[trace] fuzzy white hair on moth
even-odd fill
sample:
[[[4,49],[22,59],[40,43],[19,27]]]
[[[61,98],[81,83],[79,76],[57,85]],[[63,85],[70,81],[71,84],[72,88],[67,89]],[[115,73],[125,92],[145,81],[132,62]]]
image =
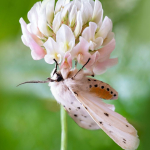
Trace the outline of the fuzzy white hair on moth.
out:
[[[104,82],[88,77],[94,75],[89,73],[88,73],[83,69],[90,60],[90,57],[83,67],[79,71],[76,67],[73,69],[62,69],[59,71],[57,70],[58,66],[56,59],[55,61],[56,65],[54,69],[51,74],[51,78],[49,78],[45,81],[30,81],[24,82],[18,85],[29,83],[49,83],[50,88],[53,95],[58,103],[64,106],[65,109],[68,113],[79,126],[83,128],[92,130],[101,129],[115,142],[123,149],[130,150],[136,150],[139,144],[139,141],[136,129],[122,116],[114,111],[115,109],[114,105],[104,103],[101,99],[109,100],[118,99],[118,94],[116,90],[115,90],[108,84]]]

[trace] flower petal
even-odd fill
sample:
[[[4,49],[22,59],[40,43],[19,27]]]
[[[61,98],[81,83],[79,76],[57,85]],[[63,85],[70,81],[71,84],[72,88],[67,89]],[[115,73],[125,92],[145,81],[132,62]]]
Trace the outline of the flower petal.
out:
[[[88,52],[89,50],[89,43],[82,37],[80,37],[80,42],[75,46],[71,52],[71,55],[73,59],[74,59],[74,58],[78,60],[78,62],[82,64],[82,65],[86,63],[87,61],[91,56],[92,55]]]
[[[58,47],[57,43],[50,37],[49,36],[48,40],[42,45],[46,48],[47,54],[51,54],[55,52],[56,50],[57,52]]]
[[[118,62],[118,58],[112,58],[114,59],[110,59],[103,61],[105,62],[97,62],[94,66],[93,70],[94,74],[99,75],[103,73],[107,70],[107,68],[111,67],[117,64]]]
[[[71,5],[72,7],[72,2],[71,2],[67,4],[66,4],[62,10],[61,13],[61,20],[63,23],[64,24],[68,24],[68,14],[70,11]]]
[[[54,10],[55,0],[48,0],[48,3],[46,7],[46,12],[47,22],[50,24],[48,25],[52,25],[52,23],[54,16]]]
[[[96,50],[100,48],[102,46],[103,42],[103,38],[101,37],[99,37],[95,39],[94,42],[96,43],[96,47],[95,45],[94,50]]]
[[[71,69],[72,65],[72,61],[71,54],[70,53],[66,53],[60,67],[62,70],[62,68],[67,69],[65,68]]]
[[[40,9],[38,19],[38,27],[41,32],[46,36],[48,37],[53,35],[53,33],[49,28],[48,24],[47,23],[46,11],[46,7],[44,7]]]
[[[100,22],[102,22],[103,15],[103,11],[101,3],[99,0],[95,0],[94,8],[93,12],[92,21],[96,23],[96,24],[100,24]]]
[[[74,27],[76,21],[77,13],[77,7],[74,5],[73,5],[69,15],[69,23],[70,27]]]
[[[89,22],[89,27],[87,27],[83,30],[82,35],[82,37],[88,41],[91,41],[89,40],[93,41],[95,37],[95,32],[97,28],[97,27],[96,23],[92,22]]]
[[[34,4],[34,5],[30,10],[27,15],[28,18],[31,23],[36,23],[37,25],[38,21],[38,13],[40,9],[41,5],[41,2],[38,2]]]
[[[69,0],[58,0],[55,7],[55,13],[56,13],[61,10],[62,6],[63,7],[71,1]]]
[[[44,58],[46,62],[50,64],[54,63],[53,59],[57,59],[56,60],[59,64],[61,62],[62,54],[59,47],[59,44],[54,41],[53,38],[49,37],[47,41],[43,44],[46,49],[47,53],[47,54]]]
[[[115,49],[115,43],[116,45],[114,37],[108,44],[98,50],[100,54],[100,59],[104,58],[109,55],[110,55],[113,50]]]
[[[109,32],[103,43],[103,46],[107,45],[114,37],[114,33],[113,32]]]
[[[61,12],[58,12],[55,16],[53,22],[53,32],[56,34],[60,27],[61,23]]]
[[[76,38],[80,35],[82,28],[82,24],[83,26],[82,22],[82,18],[81,11],[78,11],[77,16],[77,23],[75,24],[77,24],[74,31],[74,34]]]
[[[30,34],[28,30],[27,31],[27,26],[25,22],[21,17],[19,21],[20,22],[22,30],[23,35],[22,35],[21,39],[22,37],[23,42],[26,46],[30,47],[31,51],[32,51],[31,54],[34,60],[38,60],[43,58],[44,57],[46,53],[44,49],[38,45],[36,41],[34,40],[38,38],[34,35]]]
[[[63,24],[62,25],[58,31],[57,30],[56,39],[57,43],[59,44],[62,49],[63,52],[71,51],[75,44],[75,39],[74,35],[72,31],[67,25]]]
[[[106,16],[104,19],[102,24],[99,30],[96,34],[96,37],[102,37],[104,39],[107,37],[108,33],[112,31],[112,23],[111,19],[110,19]]]
[[[85,24],[92,19],[93,9],[90,3],[89,2],[85,2],[85,1],[81,3],[81,10],[82,20],[83,26]]]

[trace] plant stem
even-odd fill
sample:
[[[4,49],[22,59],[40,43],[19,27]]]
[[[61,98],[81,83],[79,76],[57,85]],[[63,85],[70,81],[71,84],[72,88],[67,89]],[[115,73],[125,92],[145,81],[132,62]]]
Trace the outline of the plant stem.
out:
[[[67,150],[67,119],[66,112],[62,105],[61,106],[61,150]]]

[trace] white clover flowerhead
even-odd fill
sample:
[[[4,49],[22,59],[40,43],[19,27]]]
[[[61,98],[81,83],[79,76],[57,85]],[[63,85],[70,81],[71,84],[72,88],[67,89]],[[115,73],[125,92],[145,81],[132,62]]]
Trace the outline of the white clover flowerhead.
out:
[[[29,23],[27,25],[21,17],[20,22],[23,34],[21,38],[24,44],[30,48],[33,59],[38,60],[44,58],[46,63],[53,64],[55,59],[60,65],[60,70],[64,67],[71,68],[73,59],[74,60],[83,65],[90,57],[91,59],[86,68],[91,71],[95,74],[100,74],[104,72],[107,68],[112,66],[117,63],[117,59],[110,59],[110,55],[115,47],[115,43],[114,34],[112,31],[112,21],[106,16],[103,20],[103,11],[101,3],[99,0],[71,0],[58,0],[55,6],[55,0],[45,0],[42,2],[37,2],[31,9],[28,14]]]

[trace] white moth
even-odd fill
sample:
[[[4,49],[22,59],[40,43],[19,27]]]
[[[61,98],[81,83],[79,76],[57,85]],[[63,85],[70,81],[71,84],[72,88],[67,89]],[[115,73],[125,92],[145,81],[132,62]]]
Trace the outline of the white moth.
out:
[[[50,89],[57,102],[64,106],[65,109],[78,125],[83,128],[92,130],[96,129],[100,129],[100,128],[122,148],[128,150],[136,150],[139,144],[139,141],[136,129],[130,124],[128,122],[124,117],[114,111],[115,108],[114,105],[107,104],[102,101],[101,98],[106,99],[117,99],[118,93],[111,87],[107,84],[101,81],[91,78],[87,77],[92,75],[87,73],[82,69],[88,62],[79,70],[75,68],[71,70],[66,69],[60,70],[62,71],[57,71],[57,61],[56,63],[56,67],[52,73],[50,78],[47,79],[47,81],[31,81],[22,83],[20,84],[29,83],[45,83],[49,82]]]

